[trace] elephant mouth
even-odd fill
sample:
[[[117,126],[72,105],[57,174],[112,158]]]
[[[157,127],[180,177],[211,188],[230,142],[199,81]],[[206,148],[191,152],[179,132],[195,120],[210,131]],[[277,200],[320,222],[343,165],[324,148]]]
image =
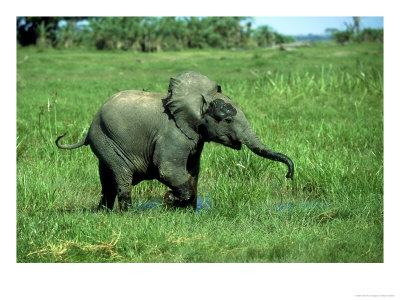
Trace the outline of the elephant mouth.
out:
[[[236,150],[240,150],[242,146],[242,143],[239,141],[234,139],[229,135],[219,135],[221,136],[209,137],[205,140],[208,142],[210,142],[212,141],[223,145]]]
[[[233,149],[237,150],[241,150],[242,144],[242,143],[238,141],[233,139],[229,136],[230,145],[227,145]]]

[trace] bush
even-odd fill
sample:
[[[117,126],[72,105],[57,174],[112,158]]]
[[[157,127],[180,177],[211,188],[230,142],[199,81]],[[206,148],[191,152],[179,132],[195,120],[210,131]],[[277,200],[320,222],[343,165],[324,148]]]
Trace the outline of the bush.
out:
[[[368,42],[375,41],[379,42],[383,42],[383,29],[376,29],[366,28],[361,32],[360,37],[361,41]]]
[[[332,37],[334,40],[342,45],[343,45],[349,42],[350,42],[355,34],[351,31],[338,31],[332,35]]]
[[[357,35],[352,31],[348,30],[349,31],[338,31],[333,34],[332,33],[332,38],[337,42],[343,45],[344,44],[351,42],[349,41],[356,42],[383,42],[383,29],[375,29],[367,28],[363,30]]]

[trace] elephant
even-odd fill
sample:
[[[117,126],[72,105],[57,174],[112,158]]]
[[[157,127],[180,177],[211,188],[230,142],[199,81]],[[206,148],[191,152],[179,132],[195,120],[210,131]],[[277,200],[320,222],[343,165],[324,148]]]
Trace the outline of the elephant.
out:
[[[253,152],[259,156],[286,164],[288,168],[287,178],[293,179],[294,165],[291,159],[287,156],[269,149],[259,140],[242,111],[230,98],[222,93],[220,85],[198,72],[187,71],[170,80],[167,94],[133,90],[122,91],[115,94],[106,101],[95,116],[85,137],[74,145],[62,145],[58,142],[67,134],[59,135],[55,142],[60,149],[74,149],[88,144],[99,161],[99,174],[102,187],[101,198],[98,208],[112,210],[117,196],[120,210],[126,210],[132,207],[131,196],[131,187],[144,180],[156,179],[169,188],[164,197],[163,203],[167,208],[190,207],[196,208],[198,178],[200,169],[200,158],[204,143],[212,141],[237,150],[244,144]]]

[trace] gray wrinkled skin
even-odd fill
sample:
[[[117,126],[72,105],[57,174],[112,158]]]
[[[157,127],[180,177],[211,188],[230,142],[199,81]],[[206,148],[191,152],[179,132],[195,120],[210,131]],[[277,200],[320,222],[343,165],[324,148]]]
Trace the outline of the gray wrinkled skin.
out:
[[[186,72],[170,80],[168,95],[134,90],[122,91],[112,96],[100,109],[93,121],[85,138],[74,145],[60,145],[59,141],[65,134],[57,138],[56,145],[63,149],[74,149],[83,145],[89,145],[99,160],[99,171],[102,188],[102,197],[98,207],[112,209],[117,195],[120,208],[124,210],[131,206],[131,185],[135,185],[144,180],[157,179],[171,189],[164,197],[164,202],[167,207],[183,207],[196,205],[197,187],[201,153],[204,143],[213,141],[240,151],[243,143],[256,154],[269,159],[285,163],[288,167],[287,178],[293,178],[294,167],[290,158],[267,148],[260,142],[241,111],[231,99],[221,93],[221,88],[213,81],[197,72]]]

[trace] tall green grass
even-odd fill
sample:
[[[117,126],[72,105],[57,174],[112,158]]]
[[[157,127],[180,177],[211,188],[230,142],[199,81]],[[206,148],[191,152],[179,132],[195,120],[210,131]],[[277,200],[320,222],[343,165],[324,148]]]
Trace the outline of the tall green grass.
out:
[[[381,44],[361,44],[342,46],[322,43],[288,52],[271,49],[257,49],[245,51],[225,51],[215,50],[172,52],[152,54],[125,52],[93,52],[85,50],[38,50],[34,48],[22,48],[17,51],[17,262],[383,262],[383,50]],[[98,204],[101,189],[98,176],[97,160],[88,147],[67,151],[58,150],[53,143],[57,135],[68,132],[64,142],[73,143],[84,137],[94,115],[105,100],[114,93],[127,89],[144,89],[157,92],[166,92],[170,78],[186,70],[196,70],[217,81],[225,94],[229,95],[242,109],[261,140],[268,146],[291,157],[295,164],[295,177],[293,181],[285,180],[286,166],[260,158],[247,149],[238,152],[216,144],[206,144],[202,157],[198,192],[200,197],[209,197],[212,208],[195,214],[189,210],[166,211],[161,208],[145,211],[94,213],[90,210]],[[167,188],[155,181],[141,183],[133,189],[132,198],[134,202],[160,200]]]

